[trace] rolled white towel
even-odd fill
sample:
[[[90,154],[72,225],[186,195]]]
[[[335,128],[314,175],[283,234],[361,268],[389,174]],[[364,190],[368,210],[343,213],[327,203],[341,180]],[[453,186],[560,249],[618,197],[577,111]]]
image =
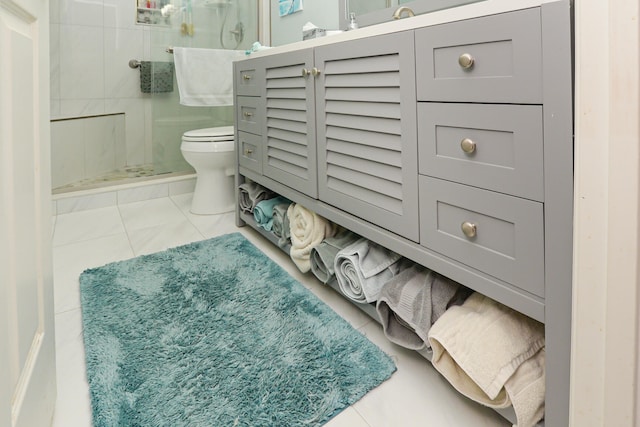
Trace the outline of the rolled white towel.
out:
[[[311,249],[322,242],[326,237],[330,237],[336,234],[338,227],[326,219],[312,211],[298,204],[291,204],[287,211],[287,216],[289,220],[290,234],[291,243],[290,256],[293,261],[300,271],[305,272],[311,271],[310,258]]]

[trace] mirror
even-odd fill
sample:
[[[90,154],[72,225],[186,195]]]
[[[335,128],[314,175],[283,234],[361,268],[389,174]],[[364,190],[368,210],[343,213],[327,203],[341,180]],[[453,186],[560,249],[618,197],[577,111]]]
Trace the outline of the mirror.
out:
[[[340,0],[340,10],[344,12],[340,14],[340,28],[347,28],[348,18],[350,13],[355,13],[357,22],[360,27],[391,21],[393,13],[399,6],[408,6],[417,15],[467,4],[478,2],[483,0]]]

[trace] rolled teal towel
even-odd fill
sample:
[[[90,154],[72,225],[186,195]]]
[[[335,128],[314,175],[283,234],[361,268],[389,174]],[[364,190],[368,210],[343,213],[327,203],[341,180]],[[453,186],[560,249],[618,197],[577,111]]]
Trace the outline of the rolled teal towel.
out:
[[[279,196],[271,199],[260,201],[255,207],[253,212],[256,223],[267,231],[272,231],[273,225],[273,207],[278,204],[287,203],[291,203],[289,200],[281,196]]]

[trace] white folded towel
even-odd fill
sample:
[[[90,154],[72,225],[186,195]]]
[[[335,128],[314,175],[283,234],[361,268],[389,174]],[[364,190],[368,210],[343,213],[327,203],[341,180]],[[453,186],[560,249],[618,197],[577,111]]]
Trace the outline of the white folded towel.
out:
[[[309,210],[298,204],[291,204],[287,211],[287,216],[289,220],[291,245],[290,256],[294,263],[301,272],[309,272],[311,267],[310,260],[311,249],[322,242],[326,237],[330,237],[336,234],[338,227],[334,224],[314,212]]]
[[[544,328],[542,324],[523,315],[478,293],[474,293],[462,305],[449,308],[434,324],[429,331],[428,338],[433,350],[432,364],[460,393],[488,407],[501,408],[513,405],[517,420],[517,427],[532,427],[543,418],[545,390],[544,381]]]
[[[233,105],[233,61],[245,57],[244,51],[234,50],[174,47],[174,59],[177,83],[180,96],[180,104],[187,106],[212,106]]]
[[[400,255],[364,238],[362,238],[341,250],[336,255],[334,269],[337,280],[343,294],[354,301],[361,303],[370,303],[376,301],[384,284],[401,271]],[[409,267],[408,263],[405,268]]]

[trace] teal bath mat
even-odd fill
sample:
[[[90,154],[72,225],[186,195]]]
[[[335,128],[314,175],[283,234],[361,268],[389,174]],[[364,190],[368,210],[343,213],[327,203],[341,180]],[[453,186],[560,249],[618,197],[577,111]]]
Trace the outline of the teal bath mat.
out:
[[[84,338],[94,426],[320,426],[388,378],[396,369],[391,359],[242,236],[235,233],[84,271],[80,278]]]

